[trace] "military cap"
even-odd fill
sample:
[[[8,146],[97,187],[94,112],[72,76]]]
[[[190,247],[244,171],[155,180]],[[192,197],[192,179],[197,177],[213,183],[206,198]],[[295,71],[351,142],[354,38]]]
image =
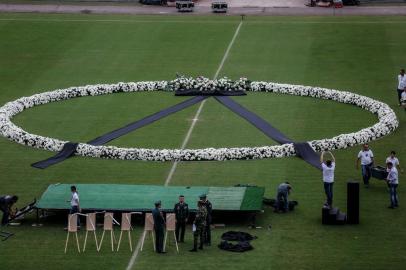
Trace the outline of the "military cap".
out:
[[[198,197],[201,199],[206,199],[207,195],[206,194],[202,194]]]

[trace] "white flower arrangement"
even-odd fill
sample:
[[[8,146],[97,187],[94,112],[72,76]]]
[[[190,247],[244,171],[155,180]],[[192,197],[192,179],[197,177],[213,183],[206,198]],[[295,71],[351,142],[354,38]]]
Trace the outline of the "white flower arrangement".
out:
[[[220,88],[226,91],[232,90],[269,92],[326,99],[348,104],[356,105],[377,115],[379,121],[372,126],[353,133],[343,134],[327,139],[309,141],[310,146],[316,151],[341,149],[369,142],[391,133],[398,127],[399,123],[393,110],[386,104],[371,98],[348,92],[316,87],[266,82],[250,82],[244,78],[234,82],[226,78],[215,80],[200,77],[196,79],[182,77],[172,81],[153,81],[90,85],[79,87],[72,87],[33,95],[29,97],[22,97],[6,104],[0,108],[0,135],[20,144],[51,151],[60,151],[67,142],[26,132],[11,121],[12,117],[26,109],[47,103],[85,96],[93,96],[123,92],[158,91],[176,91],[182,89],[209,89],[214,90]],[[172,161],[225,160],[248,159],[278,158],[297,155],[292,142],[281,145],[255,147],[223,148],[185,149],[155,149],[133,148],[121,148],[113,146],[95,146],[79,142],[75,155],[103,158],[154,161]]]

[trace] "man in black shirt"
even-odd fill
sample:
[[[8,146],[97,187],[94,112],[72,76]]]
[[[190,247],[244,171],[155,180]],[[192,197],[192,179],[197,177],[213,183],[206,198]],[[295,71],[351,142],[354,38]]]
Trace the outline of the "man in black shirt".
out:
[[[174,206],[174,210],[176,221],[176,225],[175,229],[176,239],[179,242],[184,242],[185,228],[189,213],[189,210],[188,205],[184,200],[184,196],[180,194],[179,198],[179,202]]]
[[[152,211],[152,214],[154,222],[154,229],[156,237],[156,244],[155,242],[156,248],[156,252],[159,253],[166,253],[163,251],[164,233],[165,221],[163,215],[163,214],[160,209],[161,207],[161,201],[157,201],[156,203],[155,201],[155,207]]]
[[[3,213],[1,224],[3,226],[8,224],[11,211],[11,207],[17,202],[18,198],[17,196],[13,195],[3,195],[5,196],[0,196],[0,209]]]

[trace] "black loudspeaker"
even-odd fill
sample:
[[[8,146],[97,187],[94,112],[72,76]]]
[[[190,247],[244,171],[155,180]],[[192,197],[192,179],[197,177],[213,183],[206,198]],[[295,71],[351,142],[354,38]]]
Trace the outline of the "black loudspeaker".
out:
[[[351,180],[347,182],[347,223],[350,224],[359,224],[359,182]]]

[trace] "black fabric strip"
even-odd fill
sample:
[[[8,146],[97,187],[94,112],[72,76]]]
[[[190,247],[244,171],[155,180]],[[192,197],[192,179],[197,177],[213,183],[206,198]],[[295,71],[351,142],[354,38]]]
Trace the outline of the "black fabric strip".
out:
[[[293,143],[298,156],[313,166],[320,170],[321,170],[321,167],[318,154],[314,151],[308,143],[296,143],[291,140],[278,130],[263,119],[254,113],[248,110],[241,105],[236,102],[228,96],[216,96],[215,99],[235,113],[245,119],[249,122],[254,126],[260,130],[270,138],[281,144],[289,143]]]
[[[179,111],[198,103],[209,97],[210,96],[196,96],[187,100],[165,109],[135,122],[129,124],[123,127],[110,132],[96,138],[86,143],[93,145],[102,145],[113,140],[154,122]],[[42,161],[31,164],[32,167],[44,169],[52,165],[59,163],[72,156],[74,153],[78,144],[70,142],[65,144],[62,150],[54,156]]]

